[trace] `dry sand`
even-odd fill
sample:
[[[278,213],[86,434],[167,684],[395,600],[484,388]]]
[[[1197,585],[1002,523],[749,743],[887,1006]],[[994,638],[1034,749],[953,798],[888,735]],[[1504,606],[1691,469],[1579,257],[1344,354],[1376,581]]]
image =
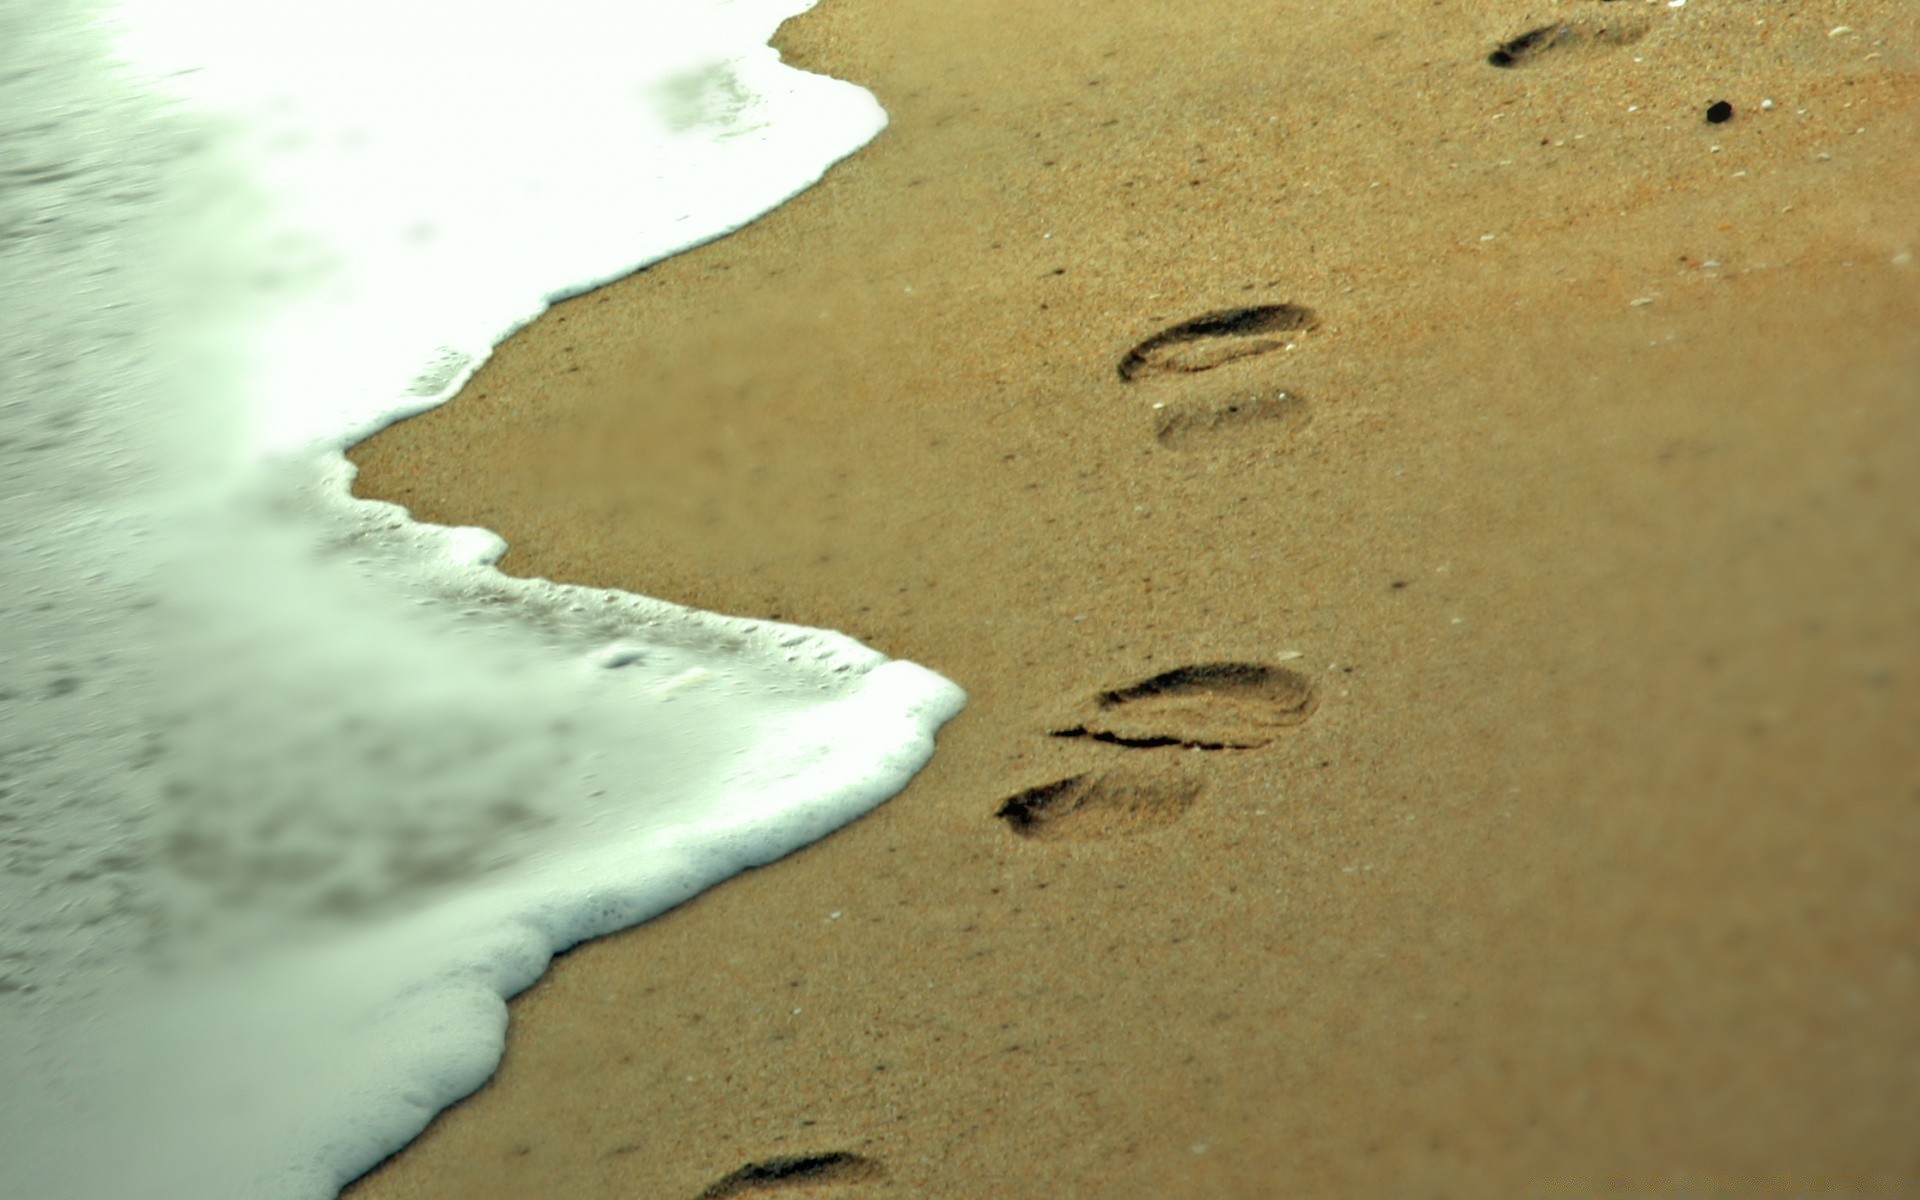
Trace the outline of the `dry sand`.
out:
[[[790,60],[873,88],[893,127],[819,186],[745,231],[563,306],[505,346],[462,398],[360,447],[361,491],[508,538],[507,569],[846,631],[954,677],[973,698],[911,788],[855,827],[636,930],[580,948],[519,1000],[499,1077],[350,1193],[356,1198],[750,1196],[775,1185],[849,1197],[1663,1194],[1920,1194],[1920,72],[1920,7],[1903,0],[1567,2],[829,0],[781,34]],[[1129,349],[1202,314],[1269,304],[1311,310],[1207,336]],[[1549,22],[1570,30],[1505,70],[1487,62],[1499,43]],[[1024,831],[994,815],[1010,797],[1080,776],[1023,801]]]

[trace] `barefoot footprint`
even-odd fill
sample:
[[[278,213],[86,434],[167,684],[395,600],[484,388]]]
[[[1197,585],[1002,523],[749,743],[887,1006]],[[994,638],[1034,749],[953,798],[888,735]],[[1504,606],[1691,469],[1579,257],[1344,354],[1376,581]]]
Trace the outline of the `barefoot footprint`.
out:
[[[1300,305],[1277,304],[1223,310],[1204,314],[1161,331],[1134,346],[1119,360],[1118,373],[1124,382],[1159,373],[1190,373],[1208,370],[1240,358],[1271,352],[1287,344],[1286,334],[1309,330],[1318,323],[1312,311]]]
[[[750,1163],[728,1174],[700,1193],[696,1200],[720,1200],[778,1190],[808,1189],[815,1185],[826,1186],[869,1182],[879,1178],[882,1172],[878,1163],[857,1154],[842,1152],[772,1158]]]
[[[1636,43],[1651,30],[1651,22],[1643,17],[1635,15],[1602,19],[1577,19],[1540,26],[1525,32],[1501,44],[1487,58],[1491,66],[1510,69],[1521,66],[1551,52],[1557,55],[1582,48],[1620,47]]]
[[[1315,705],[1315,688],[1303,673],[1258,663],[1220,662],[1179,667],[1094,696],[1074,723],[1050,731],[1057,738],[1086,738],[1128,748],[1178,747],[1193,750],[1251,749],[1267,744],[1281,729],[1305,721]],[[1187,755],[1135,757],[1125,766],[1076,774],[1021,791],[1004,801],[995,814],[1021,837],[1045,840],[1094,840],[1148,831],[1174,823],[1197,803],[1204,784],[1187,771]]]
[[[1163,672],[1131,685],[1096,695],[1074,720],[1051,731],[1054,737],[1083,737],[1127,747],[1179,746],[1206,750],[1249,749],[1267,745],[1283,728],[1303,722],[1313,710],[1316,696],[1313,682],[1301,672],[1257,663],[1227,662],[1186,666]]]
[[[1158,409],[1156,417],[1156,437],[1161,445],[1175,450],[1205,444],[1220,436],[1256,432],[1281,433],[1296,430],[1307,423],[1309,409],[1301,398],[1285,391],[1236,391],[1208,402],[1177,404]]]
[[[1020,792],[1006,800],[996,813],[1020,837],[1042,840],[1096,840],[1144,832],[1173,824],[1193,806],[1203,789],[1199,782],[1181,775],[1154,777],[1125,769],[1078,774]]]

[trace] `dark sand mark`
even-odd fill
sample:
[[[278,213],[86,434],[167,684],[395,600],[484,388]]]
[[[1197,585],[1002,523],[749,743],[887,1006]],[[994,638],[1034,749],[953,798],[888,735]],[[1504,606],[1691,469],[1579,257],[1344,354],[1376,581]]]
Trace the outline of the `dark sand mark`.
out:
[[[870,1182],[879,1178],[882,1173],[878,1163],[850,1152],[831,1152],[823,1154],[773,1158],[748,1164],[730,1173],[700,1193],[695,1200],[722,1200],[731,1197],[815,1186]]]
[[[1309,412],[1304,400],[1285,391],[1238,392],[1203,403],[1168,405],[1156,414],[1156,437],[1160,444],[1175,449],[1206,443],[1220,436],[1263,433],[1273,434],[1297,430],[1308,422]]]
[[[1309,330],[1317,324],[1317,317],[1307,308],[1289,303],[1214,311],[1178,324],[1139,342],[1121,358],[1117,371],[1124,382],[1155,373],[1205,371],[1243,357],[1270,352],[1286,344],[1284,336],[1269,336]]]
[[[1610,48],[1630,45],[1642,39],[1652,28],[1651,20],[1638,16],[1625,16],[1617,18],[1573,20],[1535,27],[1503,43],[1489,54],[1487,61],[1492,66],[1511,69],[1526,64],[1550,52],[1557,54],[1581,48]]]
[[[1138,748],[1173,746],[1207,750],[1250,749],[1266,745],[1281,729],[1304,721],[1315,706],[1315,686],[1302,672],[1254,663],[1214,663],[1175,668],[1129,686],[1097,695],[1080,721],[1051,730],[1054,737],[1083,737],[1117,745]]]
[[[1173,824],[1192,808],[1203,789],[1199,782],[1177,774],[1157,778],[1118,770],[1075,775],[1017,793],[1003,803],[996,813],[1018,836],[1039,840],[1097,840],[1146,832]]]

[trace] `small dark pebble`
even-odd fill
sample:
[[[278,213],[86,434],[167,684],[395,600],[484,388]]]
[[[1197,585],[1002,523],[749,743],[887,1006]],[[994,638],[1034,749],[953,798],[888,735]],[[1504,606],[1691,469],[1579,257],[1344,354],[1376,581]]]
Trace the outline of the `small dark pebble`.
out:
[[[1709,123],[1716,124],[1724,123],[1732,119],[1734,115],[1734,108],[1730,102],[1722,100],[1710,104],[1706,111],[1706,119]]]

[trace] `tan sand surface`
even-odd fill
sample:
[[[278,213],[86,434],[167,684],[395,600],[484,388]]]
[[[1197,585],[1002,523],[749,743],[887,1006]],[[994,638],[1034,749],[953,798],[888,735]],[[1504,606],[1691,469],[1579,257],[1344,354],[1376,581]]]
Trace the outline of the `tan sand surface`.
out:
[[[350,1193],[357,1199],[744,1195],[1001,1197],[1690,1195],[1920,1195],[1920,6],[1903,0],[1413,1],[828,0],[781,34],[788,59],[874,89],[894,124],[819,186],[742,232],[561,307],[505,346],[459,400],[359,447],[362,492],[508,538],[506,569],[840,630],[950,675],[972,695],[929,768],[900,796],[844,832],[636,930],[578,949],[519,1000],[499,1077]],[[1487,62],[1497,45],[1546,25],[1510,68]],[[1272,310],[1152,338],[1207,313]]]

